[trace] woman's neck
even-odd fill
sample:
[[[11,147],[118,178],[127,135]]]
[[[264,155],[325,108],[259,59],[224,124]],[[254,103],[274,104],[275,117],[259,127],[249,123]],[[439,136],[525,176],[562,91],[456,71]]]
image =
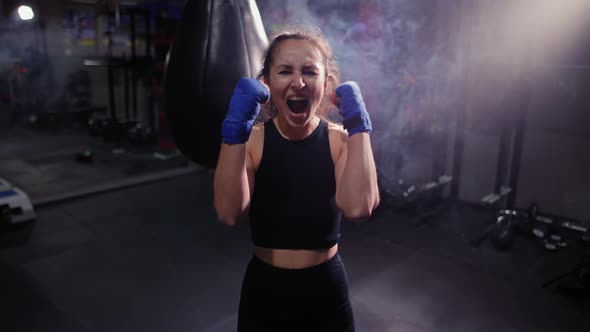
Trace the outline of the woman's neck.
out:
[[[283,118],[278,114],[273,120],[276,127],[280,134],[285,138],[289,140],[302,140],[306,138],[313,133],[318,126],[320,122],[320,118],[317,116],[313,116],[304,126],[300,127],[296,127],[292,126]]]

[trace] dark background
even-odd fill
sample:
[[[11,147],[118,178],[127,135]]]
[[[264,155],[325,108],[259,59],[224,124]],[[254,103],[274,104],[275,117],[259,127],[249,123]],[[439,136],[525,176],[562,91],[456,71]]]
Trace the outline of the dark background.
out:
[[[588,165],[588,70],[590,63],[587,16],[590,6],[583,0],[573,0],[560,4],[533,5],[534,1],[442,1],[438,0],[354,1],[257,1],[267,33],[291,23],[311,23],[319,26],[329,38],[338,57],[343,79],[359,81],[375,126],[373,142],[378,165],[383,176],[391,180],[402,179],[413,182],[423,182],[441,174],[455,175],[455,192],[461,200],[476,201],[494,190],[497,182],[507,185],[518,115],[525,111],[522,149],[516,182],[519,186],[514,199],[517,206],[526,207],[534,202],[549,212],[581,219],[590,219],[590,212],[585,201],[590,178],[587,174]],[[124,17],[118,26],[96,12],[97,5],[80,1],[32,1],[41,23],[37,25],[12,20],[17,1],[3,1],[0,64],[3,76],[0,124],[5,130],[23,123],[28,116],[53,110],[76,107],[71,86],[75,77],[83,77],[88,88],[87,105],[94,107],[109,106],[105,68],[81,66],[84,57],[105,55],[107,51],[105,32],[113,27],[113,54],[130,56],[128,19]],[[174,37],[175,19],[180,17],[183,2],[139,1],[139,6],[151,11],[152,33]],[[15,97],[27,99],[18,111],[12,111],[6,80],[16,75],[12,64],[22,59],[31,67],[29,72],[21,75],[23,90]],[[161,98],[147,99],[154,90],[140,83],[138,87],[138,109],[142,110],[151,105],[161,109]],[[119,113],[124,109],[122,73],[115,73],[115,104]],[[497,164],[501,148],[506,149],[504,171],[499,171]],[[145,41],[140,30],[137,43],[138,55],[144,52]],[[156,22],[163,17],[171,20],[166,25]],[[506,135],[505,143],[500,143],[503,128]],[[156,80],[164,72],[154,69]],[[461,144],[459,150],[455,141],[459,138]],[[461,172],[452,172],[458,166]]]
[[[258,0],[257,5],[268,34],[289,24],[310,23],[319,26],[333,45],[344,79],[358,81],[374,125],[372,140],[382,192],[382,203],[368,223],[343,222],[340,252],[347,267],[358,331],[588,331],[588,268],[569,274],[546,289],[540,285],[588,261],[588,234],[553,228],[568,244],[551,251],[525,227],[503,251],[489,237],[479,244],[475,240],[498,221],[497,212],[504,207],[527,209],[532,203],[559,222],[568,220],[589,227],[590,112],[590,2],[583,0],[549,1],[525,0]],[[118,1],[119,5],[149,13],[150,33],[137,20],[137,58],[143,59],[149,35],[151,60],[137,66],[137,122],[155,125],[149,142],[132,142],[130,138],[108,139],[91,131],[88,118],[113,111],[123,119],[127,108],[124,70],[118,67],[112,72],[113,101],[109,97],[109,80],[106,66],[88,66],[86,60],[131,57],[130,20],[123,15],[118,22],[112,14],[113,1],[29,1],[37,16],[32,22],[20,22],[15,15],[16,0],[0,2],[0,177],[27,193],[35,208],[36,222],[0,229],[0,331],[234,331],[240,284],[251,250],[247,221],[231,229],[217,222],[212,204],[212,172],[190,161],[177,152],[166,122],[162,84],[166,56],[182,14],[183,1]],[[453,176],[450,183],[406,201],[401,194],[412,185],[418,188],[442,175]],[[510,186],[513,192],[492,206],[481,203],[484,196],[500,192],[501,186]],[[525,213],[514,219],[523,227],[533,218]],[[80,158],[83,151],[91,151],[93,160]],[[109,50],[107,31],[113,39]]]

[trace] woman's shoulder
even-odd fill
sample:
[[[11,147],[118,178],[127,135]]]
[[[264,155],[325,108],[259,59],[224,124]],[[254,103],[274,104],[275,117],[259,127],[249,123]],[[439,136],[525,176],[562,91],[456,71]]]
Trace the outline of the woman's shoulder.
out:
[[[260,123],[255,123],[253,127],[252,125],[252,132],[264,130],[265,123],[263,122],[258,122]]]
[[[346,131],[341,124],[331,122],[327,122],[329,136],[334,139],[336,139],[341,142],[346,142],[348,139],[348,135]]]
[[[264,124],[255,124],[252,128],[248,141],[246,143],[246,151],[248,155],[251,159],[253,166],[255,170],[257,169],[261,159],[263,146],[264,142]]]
[[[260,140],[264,138],[264,123],[256,123],[252,128],[248,142],[252,141],[253,142],[260,142]]]

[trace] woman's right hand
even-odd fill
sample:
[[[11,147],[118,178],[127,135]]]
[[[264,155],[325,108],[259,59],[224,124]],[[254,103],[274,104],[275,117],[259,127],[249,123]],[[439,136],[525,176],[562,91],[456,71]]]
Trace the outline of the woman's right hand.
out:
[[[270,91],[261,81],[251,78],[244,77],[239,80],[234,90],[225,119],[222,124],[222,139],[224,143],[235,144],[244,144],[248,139],[254,122],[260,110],[260,104],[267,102],[270,98]]]

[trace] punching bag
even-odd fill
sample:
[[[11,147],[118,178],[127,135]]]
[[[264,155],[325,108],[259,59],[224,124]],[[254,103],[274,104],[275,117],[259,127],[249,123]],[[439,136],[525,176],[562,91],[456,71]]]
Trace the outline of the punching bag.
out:
[[[221,143],[221,125],[227,111],[229,101],[236,83],[242,77],[255,77],[260,69],[263,55],[268,42],[255,0],[188,0],[185,6],[175,39],[167,57],[164,86],[165,108],[172,135],[179,150],[185,155],[197,163],[209,168],[215,167]]]

